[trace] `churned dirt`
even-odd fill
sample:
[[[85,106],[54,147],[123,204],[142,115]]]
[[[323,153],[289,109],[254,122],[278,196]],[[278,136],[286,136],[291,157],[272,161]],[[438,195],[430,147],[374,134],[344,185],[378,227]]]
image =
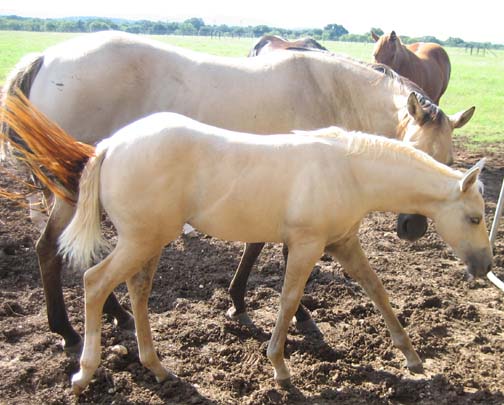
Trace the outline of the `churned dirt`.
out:
[[[256,328],[241,327],[224,316],[230,304],[227,288],[243,248],[242,244],[225,242],[201,235],[193,239],[181,237],[165,249],[155,280],[150,302],[150,318],[156,346],[162,362],[178,376],[158,385],[153,375],[140,364],[134,335],[118,330],[105,316],[103,322],[102,363],[90,385],[78,399],[71,393],[70,378],[78,369],[78,358],[62,351],[59,337],[49,331],[34,245],[38,232],[29,220],[27,209],[3,198],[0,202],[0,404],[45,403],[188,404],[504,404],[504,294],[485,279],[468,282],[464,277],[464,267],[434,231],[431,223],[427,236],[412,244],[398,239],[395,233],[395,215],[375,213],[366,218],[360,232],[365,252],[389,293],[396,313],[406,329],[425,365],[425,374],[413,375],[405,368],[402,354],[393,347],[381,316],[359,286],[344,274],[339,264],[325,257],[317,264],[307,285],[305,302],[324,336],[303,335],[291,327],[286,346],[286,354],[296,388],[286,391],[274,385],[272,368],[266,356],[266,350],[276,316],[283,273],[283,263],[280,246],[267,245],[251,277],[246,300]],[[487,205],[487,224],[490,228],[504,172],[504,147],[498,145],[483,152],[472,152],[458,148],[458,168],[468,168],[484,154],[489,158],[483,176]],[[79,332],[83,333],[83,292],[80,275],[66,272],[64,292],[71,320]],[[504,280],[504,222],[500,228],[495,250],[495,273]],[[23,186],[4,175],[0,179],[0,187],[23,192]],[[121,286],[118,292],[121,302],[128,308],[129,300],[125,287]]]

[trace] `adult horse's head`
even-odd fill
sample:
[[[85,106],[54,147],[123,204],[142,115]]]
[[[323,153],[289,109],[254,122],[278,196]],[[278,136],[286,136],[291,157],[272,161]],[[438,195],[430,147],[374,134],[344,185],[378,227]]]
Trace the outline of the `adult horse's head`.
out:
[[[401,48],[402,44],[399,38],[393,30],[389,35],[385,35],[379,36],[373,32],[371,32],[371,36],[376,43],[373,52],[373,56],[376,63],[382,63],[388,65],[394,65],[394,60]]]
[[[478,181],[478,176],[483,164],[479,163],[466,172],[455,188],[451,192],[452,196],[448,201],[444,202],[433,218],[438,232],[445,241],[453,248],[455,252],[467,265],[467,270],[470,276],[477,277],[483,276],[491,270],[492,264],[492,251],[484,219],[484,202],[481,194],[482,186]]]
[[[475,110],[475,106],[451,116],[446,115],[440,108],[419,92],[412,92],[409,96],[407,102],[407,113],[398,129],[398,138],[425,152],[441,163],[451,165],[453,161],[452,133],[455,128],[460,128],[470,120]],[[397,225],[397,233],[400,238],[411,241],[415,241],[424,235],[427,229],[427,219],[420,215],[400,214],[398,218]]]

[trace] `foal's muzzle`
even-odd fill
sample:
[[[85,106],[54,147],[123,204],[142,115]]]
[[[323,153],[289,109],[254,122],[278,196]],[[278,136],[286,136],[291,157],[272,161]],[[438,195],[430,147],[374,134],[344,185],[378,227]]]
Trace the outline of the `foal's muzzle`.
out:
[[[481,251],[474,252],[467,256],[466,262],[467,264],[467,272],[470,276],[475,277],[481,277],[485,276],[488,272],[492,270],[493,259],[486,249],[479,250]]]
[[[397,222],[397,234],[400,239],[407,240],[413,242],[421,238],[426,233],[428,226],[426,217],[421,215],[415,214],[399,214]]]

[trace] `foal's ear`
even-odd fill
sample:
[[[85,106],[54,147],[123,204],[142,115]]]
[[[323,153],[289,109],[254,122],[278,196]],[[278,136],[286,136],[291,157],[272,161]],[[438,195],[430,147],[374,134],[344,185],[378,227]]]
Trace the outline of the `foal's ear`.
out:
[[[460,189],[462,193],[466,192],[477,180],[479,174],[481,170],[477,163],[475,166],[474,166],[465,173],[463,178],[460,181]]]
[[[389,37],[389,39],[393,41],[397,39],[397,35],[396,35],[395,31],[392,31]]]
[[[466,124],[472,117],[475,111],[475,106],[472,107],[464,111],[459,112],[448,117],[453,128],[460,128]]]
[[[474,166],[474,167],[478,167],[480,170],[480,172],[482,172],[486,163],[486,158],[483,158],[479,160]]]
[[[373,40],[376,42],[379,40],[380,36],[378,36],[375,32],[371,31],[371,35]]]

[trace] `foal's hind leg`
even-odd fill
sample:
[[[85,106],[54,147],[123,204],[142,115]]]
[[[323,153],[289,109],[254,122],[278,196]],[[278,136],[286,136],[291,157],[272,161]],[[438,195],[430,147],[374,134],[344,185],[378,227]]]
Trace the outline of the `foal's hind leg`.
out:
[[[61,257],[57,254],[58,250],[58,238],[71,219],[74,213],[74,208],[57,197],[46,226],[36,245],[41,277],[44,289],[49,325],[51,331],[58,334],[63,337],[63,344],[66,351],[73,352],[80,352],[82,344],[81,336],[74,330],[69,321],[65,306],[61,283],[62,261]],[[122,308],[113,294],[107,300],[105,311],[116,318],[120,326],[132,326],[132,318],[130,314]]]
[[[339,246],[327,246],[326,251],[336,257],[350,276],[359,283],[380,311],[390,332],[393,344],[403,353],[406,358],[408,370],[417,373],[423,372],[422,361],[414,349],[409,338],[394,313],[389,301],[388,296],[380,280],[370,266],[368,261],[362,249],[357,236],[355,236],[343,245]]]
[[[154,255],[158,254],[162,247],[154,254],[152,249],[148,252],[142,250],[142,246],[123,243],[119,240],[117,245],[113,252],[97,265],[86,271],[84,275],[85,301],[85,333],[84,346],[80,360],[80,371],[72,377],[72,387],[75,394],[79,394],[89,383],[100,361],[101,333],[101,318],[103,306],[108,296],[119,283],[128,280],[141,270]]]
[[[140,272],[136,274],[127,281],[128,289],[130,296],[137,334],[137,340],[140,360],[142,364],[154,373],[158,382],[165,380],[168,376],[173,375],[167,369],[163,367],[154,348],[148,316],[148,301],[152,285],[153,276],[157,268],[160,256],[158,255],[148,262]]]

